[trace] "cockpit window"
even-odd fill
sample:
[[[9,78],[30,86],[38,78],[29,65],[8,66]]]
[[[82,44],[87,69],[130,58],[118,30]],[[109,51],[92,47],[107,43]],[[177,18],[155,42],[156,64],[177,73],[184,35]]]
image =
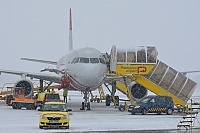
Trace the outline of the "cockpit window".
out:
[[[76,59],[77,58],[74,58],[71,63],[72,64],[74,64]]]
[[[99,58],[100,62],[100,63],[105,64],[105,62],[103,58]]]
[[[80,57],[80,63],[89,63],[89,58],[86,58]]]
[[[71,64],[80,63],[100,63],[105,64],[105,60],[102,58],[89,58],[79,57],[75,57],[71,62]]]
[[[78,57],[77,57],[74,62],[74,63],[78,63],[80,58]]]
[[[99,63],[99,59],[97,58],[90,58],[90,63]]]

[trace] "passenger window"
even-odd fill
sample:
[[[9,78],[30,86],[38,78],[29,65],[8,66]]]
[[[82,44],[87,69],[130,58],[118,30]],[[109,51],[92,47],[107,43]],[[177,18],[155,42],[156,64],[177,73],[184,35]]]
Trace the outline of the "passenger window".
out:
[[[99,63],[99,59],[97,58],[90,58],[90,63]]]
[[[100,62],[100,63],[105,64],[105,62],[103,58],[99,58]]]
[[[81,57],[80,59],[80,63],[89,63],[89,58],[85,58]]]
[[[79,61],[79,57],[75,59],[74,63],[78,63]]]
[[[159,97],[158,99],[157,97],[157,102],[160,103],[164,103],[166,101],[162,98],[164,97]]]
[[[150,101],[151,103],[155,103],[155,99],[151,99]]]

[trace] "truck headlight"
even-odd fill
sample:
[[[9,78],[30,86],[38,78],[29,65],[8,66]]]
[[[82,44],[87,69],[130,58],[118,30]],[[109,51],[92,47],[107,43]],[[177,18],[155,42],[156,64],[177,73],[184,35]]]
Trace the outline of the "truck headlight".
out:
[[[140,108],[140,106],[135,106],[135,108]]]
[[[61,117],[61,120],[69,118],[66,116],[68,115],[63,115],[65,116]]]
[[[46,120],[47,118],[43,115],[41,115],[41,119],[42,119]]]

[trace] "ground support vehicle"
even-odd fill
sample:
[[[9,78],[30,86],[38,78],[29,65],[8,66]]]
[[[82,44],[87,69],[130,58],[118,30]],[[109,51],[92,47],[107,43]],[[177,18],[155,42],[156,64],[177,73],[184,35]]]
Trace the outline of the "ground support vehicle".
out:
[[[156,113],[158,114],[165,113],[169,115],[171,115],[173,112],[174,104],[172,98],[168,96],[162,96],[155,95],[151,96],[148,96],[145,98],[135,106],[131,105],[129,107],[128,112],[132,113],[133,115],[137,113],[142,113],[140,114],[144,115],[148,113]]]
[[[37,108],[36,101],[35,99],[30,98],[26,98],[25,99],[24,94],[18,94],[18,96],[14,98],[15,99],[10,101],[10,105],[11,105],[13,109],[22,109],[20,108],[24,107],[28,110],[35,110]]]
[[[42,129],[46,127],[51,128],[64,128],[69,129],[69,119],[70,121],[69,115],[69,111],[71,111],[67,109],[66,103],[60,102],[46,102],[42,107],[39,119],[39,128]]]
[[[37,106],[41,108],[42,105],[46,102],[61,102],[60,96],[59,93],[51,92],[42,92],[38,93],[36,97],[37,97]]]

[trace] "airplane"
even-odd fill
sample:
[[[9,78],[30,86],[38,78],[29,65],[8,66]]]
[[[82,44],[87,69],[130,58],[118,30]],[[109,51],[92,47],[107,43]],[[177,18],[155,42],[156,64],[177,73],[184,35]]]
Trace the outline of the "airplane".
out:
[[[88,47],[81,48],[76,50],[73,50],[72,32],[72,19],[71,10],[70,8],[69,23],[69,44],[68,53],[62,57],[56,62],[52,61],[34,59],[24,58],[20,58],[23,60],[31,61],[49,64],[56,65],[56,69],[52,69],[48,68],[40,71],[44,71],[53,72],[57,74],[58,75],[54,76],[46,75],[42,73],[41,74],[37,74],[26,72],[14,71],[8,70],[4,70],[0,69],[0,73],[6,73],[10,74],[21,75],[23,78],[15,84],[15,87],[23,86],[27,86],[27,90],[29,87],[29,92],[32,92],[33,86],[30,80],[24,79],[27,77],[39,79],[48,81],[60,84],[60,89],[74,90],[81,91],[84,93],[84,100],[85,98],[84,105],[86,107],[90,107],[88,99],[89,99],[89,92],[95,90],[100,87],[106,78],[107,68],[106,62],[104,57],[100,51],[94,48]]]
[[[47,81],[51,82],[48,85],[55,83],[59,84],[60,87],[57,89],[62,89],[80,91],[84,94],[81,110],[85,110],[85,106],[90,111],[90,105],[89,96],[90,92],[95,90],[103,84],[107,87],[106,83],[112,82],[112,96],[116,89],[116,85],[114,82],[118,80],[123,80],[122,77],[111,77],[107,76],[107,71],[115,71],[116,67],[113,65],[116,60],[115,59],[116,55],[113,54],[103,53],[96,49],[91,47],[86,47],[78,49],[73,50],[72,31],[72,17],[71,10],[70,8],[69,17],[69,39],[68,52],[57,61],[53,61],[36,59],[24,58],[20,58],[23,60],[54,65],[57,67],[53,68],[46,68],[40,71],[43,72],[45,71],[56,74],[49,75],[42,73],[36,73],[10,70],[0,69],[0,74],[3,73],[18,75],[22,77],[20,80],[15,83],[14,87],[22,87],[26,89],[25,93],[26,97],[31,97],[33,93],[33,89],[34,89],[32,81],[25,77],[30,77],[30,79],[40,79],[40,87],[42,91],[43,85],[43,81]],[[143,87],[134,81],[130,81],[129,88],[135,91],[131,91],[133,97],[134,99],[134,92],[140,93],[140,100],[147,95],[147,89]],[[116,53],[116,46],[111,47],[111,53]],[[109,57],[113,59],[109,61]]]

